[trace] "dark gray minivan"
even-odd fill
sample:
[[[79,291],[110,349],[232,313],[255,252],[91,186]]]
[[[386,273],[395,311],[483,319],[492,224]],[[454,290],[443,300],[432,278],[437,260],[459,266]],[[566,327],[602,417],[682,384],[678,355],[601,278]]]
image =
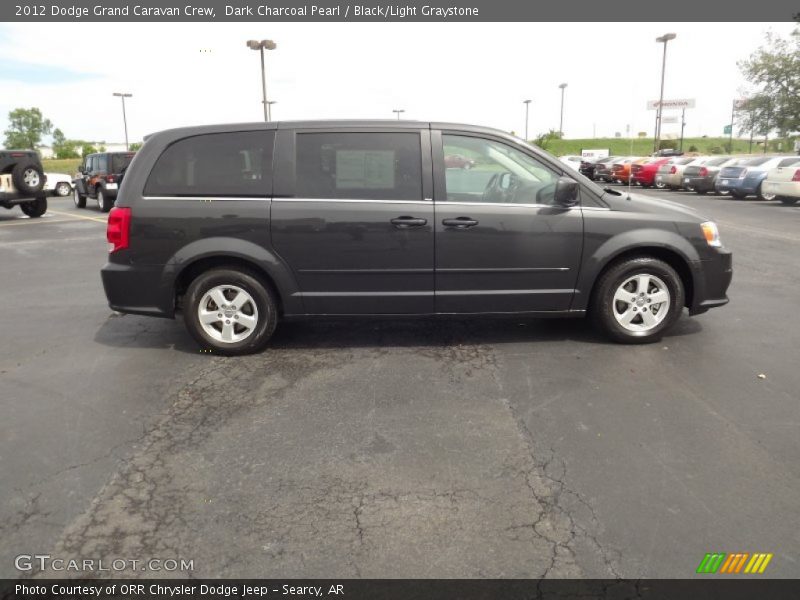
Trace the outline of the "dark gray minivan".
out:
[[[658,340],[688,306],[691,315],[725,304],[732,273],[730,252],[722,247],[716,226],[685,206],[600,187],[538,149],[500,131],[476,126],[406,121],[319,121],[208,126],[169,130],[151,135],[131,163],[108,221],[109,261],[101,273],[110,308],[120,312],[171,317],[180,309],[188,329],[202,347],[228,356],[253,352],[265,346],[280,319],[351,316],[473,315],[588,316],[612,339],[633,344]]]

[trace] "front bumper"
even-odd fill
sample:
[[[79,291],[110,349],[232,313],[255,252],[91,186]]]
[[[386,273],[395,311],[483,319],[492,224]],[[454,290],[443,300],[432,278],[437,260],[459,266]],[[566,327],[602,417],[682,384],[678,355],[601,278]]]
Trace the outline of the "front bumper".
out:
[[[732,279],[732,252],[725,248],[717,248],[712,257],[691,263],[692,267],[694,283],[692,302],[689,308],[690,315],[702,314],[711,308],[727,304],[729,300],[726,294]]]

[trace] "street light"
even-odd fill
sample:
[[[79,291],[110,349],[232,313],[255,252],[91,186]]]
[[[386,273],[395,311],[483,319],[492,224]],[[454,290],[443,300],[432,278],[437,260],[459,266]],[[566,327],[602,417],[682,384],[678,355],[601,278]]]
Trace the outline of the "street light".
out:
[[[403,113],[406,111],[403,109],[393,109],[392,113],[393,112],[396,113],[397,116],[397,120],[400,120],[401,116],[401,113]]]
[[[563,138],[563,125],[564,103],[564,97],[565,89],[568,84],[566,83],[562,83],[558,86],[561,90],[561,104],[560,117],[559,134],[560,138]]]
[[[277,102],[278,101],[271,100],[269,101],[267,101],[268,108],[268,112],[270,120],[272,119],[272,105],[276,104]]]
[[[527,142],[529,138],[528,137],[529,112],[529,106],[532,100],[528,99],[523,101],[525,105],[526,109],[525,110],[525,141]]]
[[[262,83],[264,114],[265,121],[270,121],[270,107],[267,101],[267,91],[265,69],[265,65],[264,50],[274,50],[277,46],[275,42],[271,40],[247,40],[247,47],[253,50],[260,51],[262,78]]]
[[[664,44],[662,63],[661,84],[659,102],[657,109],[656,126],[654,146],[654,152],[657,152],[659,148],[663,111],[663,101],[664,91],[665,71],[667,44],[670,40],[674,40],[676,37],[676,33],[668,33],[656,38],[656,42]]]
[[[118,93],[116,92],[112,94],[115,97],[120,97],[122,102],[122,108],[124,125],[125,137],[126,151],[129,150],[127,125],[125,105],[125,98],[129,98],[133,95],[129,93]]]

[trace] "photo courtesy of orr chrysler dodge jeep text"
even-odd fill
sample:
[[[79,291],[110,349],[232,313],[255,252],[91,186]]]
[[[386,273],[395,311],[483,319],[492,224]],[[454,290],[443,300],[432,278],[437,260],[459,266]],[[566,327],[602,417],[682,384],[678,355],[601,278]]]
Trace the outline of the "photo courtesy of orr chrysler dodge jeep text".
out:
[[[680,316],[685,306],[694,315],[724,304],[732,275],[731,253],[722,246],[716,225],[685,206],[602,188],[544,152],[502,132],[475,126],[405,121],[325,121],[208,126],[170,130],[151,135],[129,166],[108,222],[109,259],[101,275],[112,310],[171,318],[180,310],[190,333],[203,348],[230,355],[254,352],[266,345],[279,320],[323,316],[508,315],[589,317],[612,340],[630,343],[655,342]]]

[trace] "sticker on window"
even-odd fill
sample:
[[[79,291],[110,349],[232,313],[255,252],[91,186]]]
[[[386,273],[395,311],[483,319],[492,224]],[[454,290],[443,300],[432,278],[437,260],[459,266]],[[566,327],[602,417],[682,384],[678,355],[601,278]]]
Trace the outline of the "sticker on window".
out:
[[[336,189],[392,189],[395,185],[395,152],[390,150],[337,150],[336,155]]]

